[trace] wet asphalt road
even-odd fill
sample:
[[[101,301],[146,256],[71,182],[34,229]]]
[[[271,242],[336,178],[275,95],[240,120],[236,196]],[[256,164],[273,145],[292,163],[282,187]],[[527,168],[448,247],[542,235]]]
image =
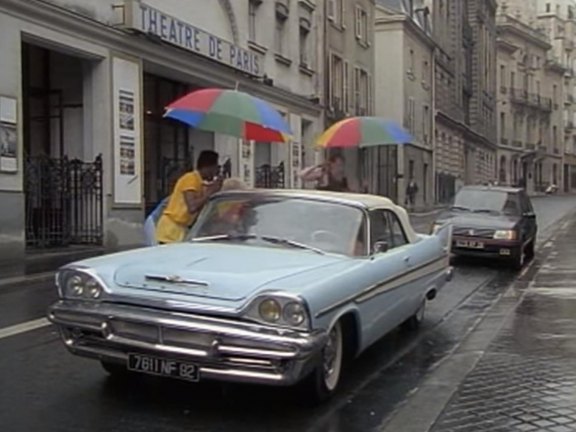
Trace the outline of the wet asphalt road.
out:
[[[497,300],[516,275],[506,269],[492,263],[459,261],[454,279],[428,307],[426,319],[421,331],[413,334],[397,331],[386,337],[355,362],[345,379],[340,392],[331,402],[315,409],[302,407],[297,393],[282,389],[204,383],[196,385],[145,377],[128,383],[110,380],[96,362],[72,356],[64,349],[53,328],[46,327],[0,340],[0,432],[98,431],[123,432],[166,431],[337,431],[348,432],[377,430],[384,420],[418,385],[423,376],[436,364],[448,355],[473,328],[489,307]],[[0,288],[0,329],[43,317],[46,306],[56,298],[53,287],[42,284],[33,284],[23,289]],[[558,220],[576,206],[576,197],[548,197],[533,200],[540,227],[540,239],[546,238]]]

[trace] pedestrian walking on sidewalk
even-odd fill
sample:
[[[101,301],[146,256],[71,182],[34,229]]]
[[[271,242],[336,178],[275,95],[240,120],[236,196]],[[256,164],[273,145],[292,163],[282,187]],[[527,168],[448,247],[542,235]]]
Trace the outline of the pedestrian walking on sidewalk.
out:
[[[418,186],[414,179],[410,179],[410,180],[406,189],[406,194],[405,205],[409,206],[410,209],[413,210],[415,206],[416,198],[416,196],[418,192]]]

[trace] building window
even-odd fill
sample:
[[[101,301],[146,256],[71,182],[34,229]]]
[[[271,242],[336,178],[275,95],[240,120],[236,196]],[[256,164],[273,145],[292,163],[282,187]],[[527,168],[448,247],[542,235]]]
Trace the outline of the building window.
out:
[[[553,96],[552,94],[553,103],[556,105],[558,103],[557,98],[557,86],[555,83],[553,86]]]
[[[429,66],[429,62],[426,60],[424,60],[422,66],[422,81],[425,86],[429,85],[428,84],[430,71]]]
[[[428,105],[424,105],[423,108],[423,117],[422,121],[423,133],[423,142],[426,146],[429,142],[430,122],[430,109]]]
[[[500,137],[503,142],[506,138],[506,116],[504,112],[500,113]]]
[[[308,29],[300,25],[299,34],[299,41],[300,61],[300,65],[307,67],[310,67],[309,58],[309,39],[310,33]]]
[[[326,12],[328,19],[338,25],[342,25],[343,17],[343,0],[327,0],[327,12]]]
[[[405,117],[404,126],[415,136],[415,116],[416,118],[415,111],[415,99],[412,97],[408,97],[405,110]]]
[[[355,68],[355,77],[354,81],[355,89],[355,108],[356,114],[361,116],[368,114],[369,94],[370,87],[368,73],[364,70],[360,68]]]
[[[415,73],[415,67],[414,54],[414,50],[412,49],[410,49],[409,54],[409,66],[408,73],[412,75],[416,74]]]
[[[286,24],[287,20],[285,16],[277,14],[276,16],[275,39],[275,51],[279,54],[286,56],[286,45],[285,41],[286,37]]]
[[[253,42],[257,42],[257,20],[258,10],[263,0],[249,0],[249,40]]]
[[[329,76],[330,93],[331,103],[331,107],[336,110],[342,110],[343,106],[343,60],[336,55],[332,55],[331,58]]]
[[[365,44],[369,43],[368,42],[368,15],[366,11],[361,7],[357,5],[356,10],[355,32],[357,40]]]

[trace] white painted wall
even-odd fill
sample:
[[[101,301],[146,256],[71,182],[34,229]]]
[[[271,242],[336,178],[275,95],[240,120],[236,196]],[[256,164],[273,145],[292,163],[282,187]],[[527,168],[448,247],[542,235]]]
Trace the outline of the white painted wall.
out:
[[[401,28],[393,29],[384,29],[380,28],[375,33],[375,70],[374,88],[375,90],[375,115],[395,120],[402,123],[404,113],[405,73],[406,69],[405,62],[404,37]],[[390,59],[394,59],[393,63]]]

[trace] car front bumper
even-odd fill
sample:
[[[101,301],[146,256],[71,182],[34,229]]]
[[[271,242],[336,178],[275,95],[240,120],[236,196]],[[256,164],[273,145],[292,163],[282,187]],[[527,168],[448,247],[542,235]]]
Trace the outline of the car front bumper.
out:
[[[292,385],[306,376],[317,364],[327,339],[326,331],[316,331],[307,333],[239,321],[229,318],[216,318],[118,304],[61,300],[50,307],[48,314],[49,320],[59,327],[65,345],[73,354],[126,365],[129,353],[143,354],[167,359],[185,361],[197,365],[201,379],[276,385]]]

